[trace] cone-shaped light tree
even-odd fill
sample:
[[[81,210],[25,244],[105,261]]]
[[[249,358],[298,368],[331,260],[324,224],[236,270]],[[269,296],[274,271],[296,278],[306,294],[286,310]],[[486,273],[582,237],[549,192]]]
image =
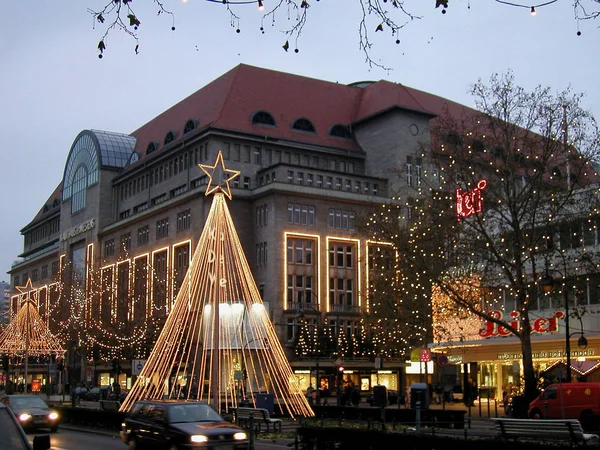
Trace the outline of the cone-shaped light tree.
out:
[[[138,378],[120,410],[129,410],[134,402],[142,398],[184,398],[208,401],[219,411],[227,410],[231,406],[236,407],[242,399],[256,406],[256,392],[272,393],[282,411],[286,411],[293,417],[314,415],[307,400],[297,384],[289,363],[265,308],[252,275],[225,199],[231,197],[228,183],[240,173],[225,168],[220,151],[214,166],[199,165],[207,173],[209,180],[206,195],[214,194],[213,201],[190,266],[163,328]]]

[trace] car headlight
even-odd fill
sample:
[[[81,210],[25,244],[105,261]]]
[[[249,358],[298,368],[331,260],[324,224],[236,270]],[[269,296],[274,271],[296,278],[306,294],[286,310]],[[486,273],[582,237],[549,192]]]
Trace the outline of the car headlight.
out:
[[[58,417],[58,413],[54,412],[51,412],[48,416],[49,419],[52,420],[57,420],[59,416]]]
[[[192,443],[199,443],[206,442],[208,441],[208,437],[204,435],[192,435],[190,438]]]
[[[24,422],[30,419],[31,419],[32,416],[30,414],[24,413],[20,415],[19,416],[19,420],[22,422]]]
[[[234,440],[246,440],[247,438],[247,434],[244,432],[236,432],[233,436]]]

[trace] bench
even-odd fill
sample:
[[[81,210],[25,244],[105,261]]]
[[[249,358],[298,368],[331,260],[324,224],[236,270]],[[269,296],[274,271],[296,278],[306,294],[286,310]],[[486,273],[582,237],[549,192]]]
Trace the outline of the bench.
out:
[[[103,411],[105,411],[118,412],[121,405],[119,401],[107,400],[101,400],[100,402],[100,406]]]
[[[595,434],[585,433],[579,420],[575,419],[526,419],[504,418],[489,418],[494,423],[499,437],[505,440],[513,439],[532,440],[548,442],[551,441],[570,441],[573,445],[580,444],[584,444],[589,441],[598,440],[599,436]]]
[[[263,408],[239,407],[234,409],[234,419],[235,423],[246,428],[250,427],[250,420],[252,416],[255,428],[260,433],[262,424],[266,424],[266,431],[269,432],[272,426],[274,432],[277,431],[281,432],[282,426],[282,419],[271,418],[268,410]]]

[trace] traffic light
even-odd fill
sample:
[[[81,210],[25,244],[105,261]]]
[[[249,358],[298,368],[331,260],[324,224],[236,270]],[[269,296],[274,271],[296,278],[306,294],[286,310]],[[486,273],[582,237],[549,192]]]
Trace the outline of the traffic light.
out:
[[[64,369],[63,359],[62,358],[58,358],[56,362],[56,369],[58,372],[62,372]]]

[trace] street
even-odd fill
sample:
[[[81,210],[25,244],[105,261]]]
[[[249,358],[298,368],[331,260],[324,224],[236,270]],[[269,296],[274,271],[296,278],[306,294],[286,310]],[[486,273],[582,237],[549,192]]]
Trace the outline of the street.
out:
[[[83,449],[90,450],[124,450],[128,447],[115,435],[111,435],[107,433],[96,433],[88,431],[82,431],[70,429],[60,428],[58,432],[50,434],[51,446],[51,450],[79,450]],[[255,443],[255,450],[277,450],[290,449],[285,442],[279,442],[259,441]],[[28,437],[31,443],[36,435],[48,434],[45,432],[38,432],[36,433],[27,433]],[[0,449],[2,447],[0,442]]]
[[[99,434],[63,429],[59,429],[57,433],[50,434],[51,446],[51,450],[79,450],[84,448],[88,450],[100,449],[105,450],[123,450],[127,447],[122,443],[118,437],[103,434]],[[27,433],[31,443],[36,434],[47,434],[42,432],[36,433]]]

